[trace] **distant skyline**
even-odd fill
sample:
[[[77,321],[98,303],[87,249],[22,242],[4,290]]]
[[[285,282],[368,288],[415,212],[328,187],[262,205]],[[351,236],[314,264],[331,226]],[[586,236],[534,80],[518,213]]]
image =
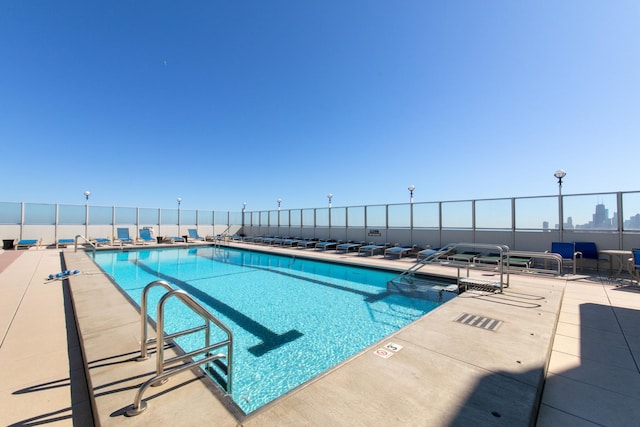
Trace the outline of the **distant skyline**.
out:
[[[241,211],[243,201],[251,211],[275,209],[280,198],[282,209],[324,207],[331,192],[334,207],[409,202],[409,184],[416,202],[552,195],[559,191],[553,172],[564,168],[563,194],[576,194],[640,190],[635,179],[640,123],[640,1],[506,1],[479,2],[456,0],[445,2],[404,1],[243,2],[195,1],[186,3],[162,2],[33,1],[0,3],[0,136],[3,158],[2,202],[83,204],[88,189],[92,205],[174,208],[180,196],[182,208]]]

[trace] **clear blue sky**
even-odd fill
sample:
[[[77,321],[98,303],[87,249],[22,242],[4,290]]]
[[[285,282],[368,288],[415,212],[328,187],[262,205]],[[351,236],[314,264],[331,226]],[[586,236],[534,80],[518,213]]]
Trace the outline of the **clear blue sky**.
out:
[[[633,0],[347,1],[94,1],[3,0],[0,4],[0,137],[3,176],[0,201],[84,204],[83,191],[90,190],[92,205],[172,208],[181,196],[183,209],[241,210],[244,200],[248,210],[274,209],[281,197],[283,209],[327,206],[327,193],[334,193],[333,206],[407,202],[409,184],[415,184],[415,202],[557,194],[554,170],[565,168],[564,194],[637,190],[640,149],[640,2]]]

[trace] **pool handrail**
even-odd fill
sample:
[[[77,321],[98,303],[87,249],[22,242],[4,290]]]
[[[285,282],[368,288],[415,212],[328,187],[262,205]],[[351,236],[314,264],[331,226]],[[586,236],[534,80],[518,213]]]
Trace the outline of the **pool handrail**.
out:
[[[227,358],[227,365],[225,371],[227,377],[226,386],[221,385],[228,396],[232,391],[233,336],[232,331],[185,291],[173,288],[170,284],[162,280],[158,280],[148,284],[143,290],[141,305],[141,355],[135,360],[140,361],[148,359],[148,345],[155,343],[157,348],[156,375],[141,385],[136,394],[133,405],[125,412],[129,416],[138,415],[146,409],[146,402],[142,401],[142,395],[148,387],[164,384],[170,376],[204,364],[208,366],[215,360]],[[169,334],[164,334],[165,313],[164,308],[167,300],[176,297],[205,321],[204,325]],[[204,347],[164,360],[164,344],[166,340],[193,333],[202,330],[206,330]],[[160,299],[157,305],[157,338],[148,339],[147,304],[148,294],[151,288],[160,286],[168,290]],[[227,339],[211,344],[210,339],[210,323],[214,324],[227,335]],[[187,360],[191,361],[165,372],[166,366]],[[212,350],[227,346],[227,356],[222,353],[211,354]],[[191,358],[203,354],[206,356],[202,359],[195,361]]]

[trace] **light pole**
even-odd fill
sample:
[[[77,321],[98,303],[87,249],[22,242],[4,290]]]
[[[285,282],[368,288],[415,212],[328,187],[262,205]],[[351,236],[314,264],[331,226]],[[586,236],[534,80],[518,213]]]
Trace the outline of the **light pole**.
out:
[[[91,194],[90,191],[85,191],[84,194],[86,200],[85,207],[85,238],[88,239],[88,227],[89,211],[89,207],[88,202],[90,194]]]
[[[282,199],[278,197],[277,202],[278,206],[277,211],[277,223],[278,221],[277,229],[277,233],[279,237],[280,235],[280,226],[281,220],[280,216],[281,214],[280,209],[281,211],[281,205]]]
[[[277,200],[278,207],[278,211],[280,211],[281,207],[281,204],[282,200],[283,199],[279,198]]]
[[[554,177],[558,179],[559,193],[558,199],[559,207],[559,225],[560,241],[563,241],[563,227],[564,229],[563,220],[563,212],[562,189],[562,181],[566,174],[566,173],[563,169],[559,169],[554,173]]]
[[[329,237],[328,237],[330,240],[331,232],[331,211],[333,194],[332,193],[328,193],[327,195],[328,199],[328,209],[329,207],[328,216],[328,227]]]
[[[410,193],[410,240],[410,244],[413,245],[413,201],[414,203],[413,194],[414,189],[415,191],[415,186],[412,184],[408,186],[408,189]]]
[[[242,227],[244,228],[245,224],[245,215],[247,202],[243,202],[242,215]],[[243,234],[244,232],[244,230],[243,229]]]
[[[178,236],[181,236],[180,225],[181,221],[180,220],[180,207],[182,199],[179,197],[177,198],[178,208]]]

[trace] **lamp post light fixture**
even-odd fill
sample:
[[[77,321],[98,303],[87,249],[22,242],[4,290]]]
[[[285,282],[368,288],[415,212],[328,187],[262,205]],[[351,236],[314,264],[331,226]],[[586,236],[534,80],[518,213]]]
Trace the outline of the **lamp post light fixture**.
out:
[[[279,211],[281,208],[281,204],[282,200],[283,199],[279,198],[277,199],[278,209]]]
[[[90,194],[91,194],[90,191],[85,191],[84,194],[86,200],[85,207],[85,238],[88,239],[88,219],[89,215],[88,202]]]
[[[415,189],[415,187],[412,183],[412,185],[409,185],[408,189],[410,193],[410,203],[413,203],[414,201],[413,197],[413,193]]]
[[[562,169],[558,169],[554,174],[554,178],[555,176],[558,180],[559,190],[559,194],[561,197],[562,193],[562,179],[566,176],[566,172]]]
[[[563,225],[564,218],[563,212],[562,189],[562,179],[566,176],[566,172],[561,168],[554,173],[554,177],[558,179],[559,193],[558,199],[559,215],[559,227],[560,241],[563,241],[563,232],[564,224]]]
[[[327,195],[328,199],[328,207],[331,208],[332,206],[332,201],[333,195],[334,194],[330,193]]]

